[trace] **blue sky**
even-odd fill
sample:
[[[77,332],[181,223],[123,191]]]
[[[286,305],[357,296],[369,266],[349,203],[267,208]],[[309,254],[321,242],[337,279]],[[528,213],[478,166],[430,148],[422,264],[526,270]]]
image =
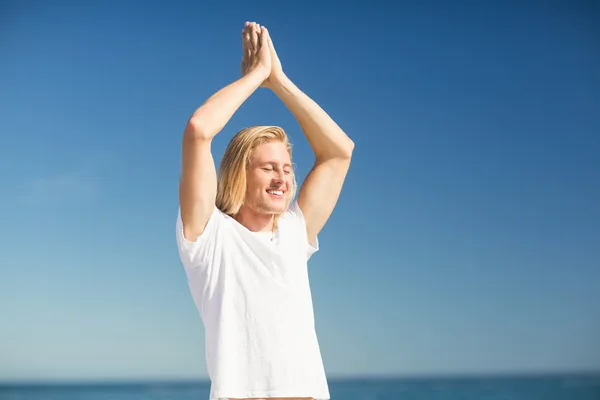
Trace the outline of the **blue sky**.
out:
[[[321,251],[312,258],[310,268],[317,326],[328,376],[447,374],[600,369],[600,61],[598,7],[591,2],[557,2],[540,7],[491,2],[460,2],[453,7],[440,2],[332,6],[314,3],[253,2],[206,4],[199,2],[139,2],[52,2],[2,3],[0,46],[0,168],[2,172],[0,204],[0,381],[206,378],[201,321],[193,304],[174,241],[181,135],[189,114],[215,91],[239,77],[242,27],[250,19],[268,26],[287,75],[339,122],[356,144],[354,161],[337,208],[320,237]],[[258,124],[281,125],[292,137],[300,181],[313,163],[310,149],[293,117],[272,93],[261,89],[249,99],[214,141],[214,157],[219,160],[231,135],[242,127]]]

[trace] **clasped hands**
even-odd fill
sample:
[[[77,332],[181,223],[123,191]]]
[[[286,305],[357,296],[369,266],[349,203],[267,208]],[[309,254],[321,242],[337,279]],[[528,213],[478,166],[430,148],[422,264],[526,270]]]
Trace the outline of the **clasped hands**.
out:
[[[264,78],[261,87],[271,88],[285,77],[282,68],[281,63],[277,55],[267,28],[254,22],[246,22],[244,29],[242,31],[243,53],[241,66],[242,72],[242,77],[251,72],[255,72],[259,74]]]

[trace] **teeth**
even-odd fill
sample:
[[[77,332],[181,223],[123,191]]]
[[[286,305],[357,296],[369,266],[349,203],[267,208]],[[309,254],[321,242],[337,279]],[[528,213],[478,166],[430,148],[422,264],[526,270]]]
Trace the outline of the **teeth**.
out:
[[[283,194],[283,192],[278,190],[268,190],[268,193],[280,196],[284,195]]]

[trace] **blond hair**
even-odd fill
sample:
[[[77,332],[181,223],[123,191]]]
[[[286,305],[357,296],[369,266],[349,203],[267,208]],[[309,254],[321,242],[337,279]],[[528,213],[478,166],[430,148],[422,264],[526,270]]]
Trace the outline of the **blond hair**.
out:
[[[247,171],[253,151],[262,144],[272,141],[280,141],[285,145],[291,160],[292,156],[292,147],[287,135],[282,128],[275,126],[253,126],[241,130],[232,138],[227,147],[219,166],[216,205],[223,213],[232,216],[237,214],[245,201],[247,180]],[[287,200],[286,209],[294,197],[297,189],[296,177],[292,169],[291,176],[292,182]]]

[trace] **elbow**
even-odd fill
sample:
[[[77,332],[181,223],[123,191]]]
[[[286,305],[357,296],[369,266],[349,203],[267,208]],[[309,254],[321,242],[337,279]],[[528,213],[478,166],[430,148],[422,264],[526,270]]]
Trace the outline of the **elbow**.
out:
[[[216,134],[213,129],[209,127],[205,120],[197,116],[193,116],[188,120],[185,131],[185,136],[190,139],[206,141],[210,141]]]
[[[353,154],[354,148],[354,143],[351,139],[347,138],[342,142],[339,142],[329,148],[325,149],[321,149],[320,151],[315,150],[315,155],[318,163],[325,162],[329,160],[337,160],[347,162],[351,160]]]
[[[353,141],[352,140],[348,138],[348,142],[349,156],[351,157],[354,150],[355,145]]]
[[[352,157],[354,149],[355,146],[353,141],[349,138],[348,138],[344,146],[342,147],[341,152],[341,158],[348,159],[349,161]]]

